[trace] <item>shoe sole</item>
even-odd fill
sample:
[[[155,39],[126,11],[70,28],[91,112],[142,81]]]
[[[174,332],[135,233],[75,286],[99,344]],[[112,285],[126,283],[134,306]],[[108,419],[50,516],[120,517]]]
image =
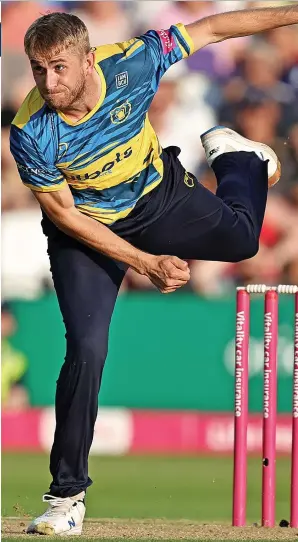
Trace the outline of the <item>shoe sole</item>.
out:
[[[276,184],[280,180],[281,174],[281,164],[276,154],[268,145],[258,142],[254,142],[240,135],[236,132],[229,128],[221,127],[214,127],[206,132],[201,136],[202,144],[204,138],[210,134],[211,136],[216,135],[222,135],[226,137],[230,135],[225,131],[229,130],[231,132],[230,137],[233,139],[237,140],[240,144],[244,144],[249,147],[253,150],[257,147],[261,148],[268,153],[276,165],[276,169],[274,173],[268,178],[268,185],[270,188]]]
[[[61,533],[55,533],[53,526],[48,523],[44,522],[41,522],[35,526],[34,530],[26,533],[29,534],[36,534],[52,536],[76,536],[81,535],[82,531],[82,526],[80,527],[76,527],[68,530]]]

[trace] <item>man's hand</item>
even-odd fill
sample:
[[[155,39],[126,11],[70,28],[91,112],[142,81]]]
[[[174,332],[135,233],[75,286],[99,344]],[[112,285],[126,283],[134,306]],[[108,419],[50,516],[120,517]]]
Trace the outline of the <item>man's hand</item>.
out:
[[[168,255],[156,256],[147,254],[144,262],[143,263],[143,269],[142,274],[146,275],[159,290],[162,293],[170,293],[183,286],[190,280],[190,272],[188,264],[184,261],[175,256],[166,256]]]
[[[156,287],[163,293],[169,293],[186,284],[190,278],[190,271],[187,263],[175,256],[158,256],[146,253],[136,248],[126,241],[119,237],[103,224],[81,213],[74,205],[73,197],[68,186],[52,192],[34,192],[35,196],[50,219],[63,232],[88,246],[94,250],[102,253],[111,258],[125,263],[139,273],[147,276]]]

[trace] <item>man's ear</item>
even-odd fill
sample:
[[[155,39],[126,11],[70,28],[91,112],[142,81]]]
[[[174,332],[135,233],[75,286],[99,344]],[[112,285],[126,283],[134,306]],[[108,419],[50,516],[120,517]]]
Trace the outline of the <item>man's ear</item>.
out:
[[[86,56],[86,61],[87,73],[90,74],[93,72],[95,61],[95,55],[93,51],[89,51]]]

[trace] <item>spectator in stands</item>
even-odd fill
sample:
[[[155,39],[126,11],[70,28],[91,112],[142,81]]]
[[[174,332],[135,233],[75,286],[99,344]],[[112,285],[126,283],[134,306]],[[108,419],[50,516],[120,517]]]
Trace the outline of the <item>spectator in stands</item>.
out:
[[[28,395],[25,387],[23,383],[23,378],[27,369],[27,361],[26,356],[12,345],[10,339],[16,331],[16,321],[7,303],[2,303],[1,310],[1,371],[2,375],[1,382],[2,408],[6,410],[13,410],[25,408],[28,404]]]
[[[298,28],[294,26],[290,27],[277,29],[276,32],[269,32],[267,36],[267,41],[278,49],[280,57],[281,57],[283,64],[282,80],[291,85],[297,94],[298,92]]]
[[[245,53],[243,63],[239,65],[236,74],[222,86],[221,105],[219,108],[219,114],[220,122],[234,123],[238,104],[248,95],[250,96],[264,94],[273,101],[277,102],[282,107],[281,116],[281,135],[285,135],[290,125],[285,123],[286,118],[290,123],[293,122],[295,113],[297,108],[296,103],[295,91],[291,85],[281,80],[284,67],[283,60],[278,48],[261,40],[256,39],[255,44],[249,47]]]
[[[8,108],[6,109],[2,109],[1,144],[1,196],[1,205],[2,211],[7,211],[15,209],[28,208],[37,208],[37,203],[35,199],[24,186],[20,185],[19,176],[15,162],[10,152],[9,141],[10,125],[16,112]]]
[[[123,6],[123,2],[116,1],[90,1],[76,2],[76,9],[73,10],[73,14],[79,17],[87,26],[89,33],[91,46],[105,44],[120,42],[128,40],[132,37],[131,22],[129,21]]]
[[[190,97],[190,104],[184,98],[184,94],[188,92],[187,86],[188,82],[186,65],[182,63],[178,63],[170,68],[163,78],[149,110],[149,118],[151,123],[159,138],[161,144],[164,148],[171,145],[177,145],[181,150],[180,159],[186,169],[195,174],[202,160],[206,161],[203,149],[200,143],[200,139],[197,127],[199,126],[202,132],[206,131],[214,125],[215,121],[215,117],[212,110],[202,101]],[[193,83],[194,87],[197,83],[194,79]]]
[[[259,92],[250,88],[245,95],[243,100],[238,104],[235,115],[235,121],[234,125],[239,132],[246,138],[254,138],[263,142],[271,146],[278,155],[282,164],[283,170],[283,182],[276,186],[274,193],[279,192],[287,194],[291,191],[293,183],[297,183],[298,173],[298,163],[293,153],[292,145],[287,142],[284,138],[279,136],[279,126],[282,116],[283,109],[281,104],[271,98],[271,93]]]

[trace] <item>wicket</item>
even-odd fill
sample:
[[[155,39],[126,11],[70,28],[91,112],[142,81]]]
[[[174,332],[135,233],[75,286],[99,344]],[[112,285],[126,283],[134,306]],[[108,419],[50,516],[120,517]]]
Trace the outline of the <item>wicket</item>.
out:
[[[264,285],[250,285],[237,288],[237,303],[235,349],[235,400],[234,423],[234,468],[233,491],[233,515],[232,522],[233,526],[244,526],[246,522],[247,472],[247,444],[248,410],[249,345],[250,323],[250,294],[264,294],[264,376],[263,399],[262,492],[262,526],[271,527],[275,526],[276,454],[277,381],[278,310],[278,300],[280,294],[294,295],[294,354],[293,387],[291,477],[290,510],[290,526],[298,528],[298,286],[281,285],[274,287],[268,287]]]

